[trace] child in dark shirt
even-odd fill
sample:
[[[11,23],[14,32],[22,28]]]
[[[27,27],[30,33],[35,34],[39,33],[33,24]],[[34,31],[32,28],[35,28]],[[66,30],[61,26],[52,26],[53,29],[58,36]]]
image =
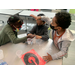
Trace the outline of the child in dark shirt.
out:
[[[36,37],[36,39],[41,39],[45,41],[47,41],[49,39],[48,32],[48,28],[45,24],[45,21],[38,19],[37,21],[36,19],[37,25],[34,26],[30,32],[29,30],[28,36],[29,36],[33,37],[31,38]],[[39,16],[46,16],[43,14],[38,14],[40,15],[36,15]],[[31,16],[34,18],[34,16],[32,14]]]

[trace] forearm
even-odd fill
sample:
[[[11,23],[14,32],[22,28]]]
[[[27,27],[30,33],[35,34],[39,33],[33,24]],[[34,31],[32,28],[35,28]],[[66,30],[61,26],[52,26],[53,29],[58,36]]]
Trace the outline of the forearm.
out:
[[[62,42],[59,43],[63,45],[59,46],[58,44],[60,51],[59,52],[53,55],[52,56],[53,59],[57,59],[61,58],[67,54],[69,46],[70,46],[71,42],[69,41],[63,41],[65,42],[60,43]]]
[[[41,39],[45,41],[46,41],[50,38],[49,37],[48,35],[42,35],[42,38]]]
[[[26,36],[22,38],[17,38],[13,31],[9,30],[11,31],[7,31],[6,33],[8,36],[11,42],[16,44],[17,43],[23,42],[27,40],[27,37]]]
[[[27,37],[22,37],[24,38],[16,38],[11,40],[12,43],[17,44],[18,43],[27,41]]]
[[[61,58],[67,54],[66,52],[62,51],[59,52],[55,54],[51,55],[53,60],[55,60]]]
[[[34,18],[36,21],[38,18],[41,19],[40,15],[37,19],[37,16],[36,16],[32,14],[30,16]]]

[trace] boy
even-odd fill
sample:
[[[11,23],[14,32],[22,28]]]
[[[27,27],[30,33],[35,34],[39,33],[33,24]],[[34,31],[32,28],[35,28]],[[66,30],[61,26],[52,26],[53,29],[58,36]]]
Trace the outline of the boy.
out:
[[[43,59],[48,62],[52,60],[54,60],[64,57],[62,56],[66,56],[68,52],[68,49],[72,41],[74,41],[74,36],[69,29],[66,29],[70,26],[71,22],[71,17],[69,13],[65,12],[58,12],[53,19],[51,25],[50,22],[50,19],[49,18],[44,16],[42,17],[38,17],[34,16],[36,20],[37,19],[40,19],[46,21],[49,25],[50,24],[50,26],[52,30],[52,34],[51,32],[52,36],[53,42],[56,47],[60,50],[59,52],[52,55],[51,55],[47,53],[48,55],[47,56],[43,56]]]
[[[48,32],[48,28],[45,23],[45,21],[38,19],[37,21],[36,19],[37,25],[32,28],[32,30],[28,33],[28,37],[29,36],[33,37],[31,38],[36,37],[36,39],[41,39],[45,41],[47,41],[49,39]],[[39,16],[46,16],[43,14],[38,14],[40,15],[36,15]],[[32,15],[31,16],[34,18]]]
[[[23,20],[19,17],[20,16],[14,15],[10,17],[9,18],[7,22],[7,26],[6,24],[0,33],[0,46],[5,44],[9,42],[16,43],[14,44],[18,43],[23,42],[27,40],[27,37],[19,38],[17,38],[17,32],[20,30],[23,23]]]

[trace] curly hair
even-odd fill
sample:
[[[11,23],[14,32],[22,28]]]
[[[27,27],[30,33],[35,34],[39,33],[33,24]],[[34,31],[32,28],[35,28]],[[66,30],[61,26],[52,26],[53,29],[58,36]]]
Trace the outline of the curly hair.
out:
[[[55,16],[56,20],[56,24],[61,27],[63,28],[61,29],[65,29],[69,27],[71,23],[71,15],[67,12],[58,12],[58,14],[57,12]]]

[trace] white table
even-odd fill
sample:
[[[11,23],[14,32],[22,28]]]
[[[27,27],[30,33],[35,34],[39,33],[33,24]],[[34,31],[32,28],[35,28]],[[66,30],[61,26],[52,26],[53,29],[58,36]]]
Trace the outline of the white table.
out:
[[[51,12],[47,12],[37,11],[27,11],[26,10],[22,11],[19,15],[24,16],[30,16],[32,14],[36,16],[39,14],[45,14],[45,16],[52,18],[55,16],[55,13]]]
[[[5,9],[0,9],[0,14],[3,15],[10,15],[8,16],[13,15],[14,15],[23,11],[24,10],[17,10]],[[3,19],[2,21],[1,19],[0,22],[1,20],[3,24],[4,23]]]
[[[13,15],[21,12],[23,10],[18,10],[6,9],[0,9],[0,14],[7,15]]]
[[[3,61],[4,60],[5,61],[10,65],[24,65],[24,64],[21,59],[17,57],[16,52],[16,51],[21,50],[22,50],[23,54],[31,50],[32,49],[33,49],[42,57],[46,55],[47,55],[47,51],[49,54],[53,54],[58,52],[60,50],[56,49],[56,48],[53,44],[51,39],[50,39],[46,42],[40,42],[41,45],[39,46],[38,44],[32,45],[28,45],[24,43],[15,44],[9,43],[5,45],[0,47],[1,50],[2,48],[4,55]],[[59,60],[53,60],[45,64],[48,65],[62,65],[62,59],[57,59]]]

